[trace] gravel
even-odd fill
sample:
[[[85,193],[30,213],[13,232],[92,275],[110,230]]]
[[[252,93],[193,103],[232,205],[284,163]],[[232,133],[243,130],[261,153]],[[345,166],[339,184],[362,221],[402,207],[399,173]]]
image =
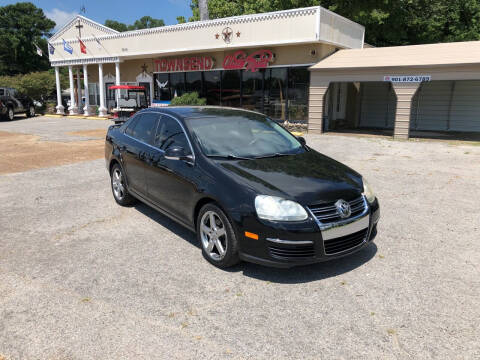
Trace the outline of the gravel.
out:
[[[395,141],[379,138],[309,135],[306,140],[310,146],[354,168],[367,178],[380,199],[382,214],[375,243],[353,256],[326,263],[290,269],[275,269],[243,263],[227,271],[217,269],[203,259],[194,234],[142,204],[129,208],[119,207],[113,200],[103,159],[0,176],[0,359],[154,359],[163,358],[196,359],[328,359],[366,358],[371,359],[480,359],[480,299],[480,210],[480,147],[436,142]],[[18,123],[15,130],[6,130],[2,123],[0,130],[26,132]],[[37,133],[48,134],[49,130],[42,127]],[[52,137],[62,137],[57,128]]]

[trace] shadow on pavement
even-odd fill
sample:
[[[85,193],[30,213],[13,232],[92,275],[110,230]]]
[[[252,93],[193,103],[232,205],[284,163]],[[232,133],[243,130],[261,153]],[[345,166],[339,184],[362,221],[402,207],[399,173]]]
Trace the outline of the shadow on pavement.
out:
[[[276,283],[290,284],[303,283],[320,280],[340,275],[351,271],[361,266],[371,260],[377,252],[377,247],[375,243],[371,243],[360,251],[342,258],[320,263],[290,268],[286,269],[282,268],[272,268],[251,263],[243,262],[231,268],[225,269],[226,272],[241,272],[246,276],[260,280]],[[147,216],[159,224],[196,247],[201,248],[194,233],[157,211],[142,203],[139,203],[134,206],[136,210]]]

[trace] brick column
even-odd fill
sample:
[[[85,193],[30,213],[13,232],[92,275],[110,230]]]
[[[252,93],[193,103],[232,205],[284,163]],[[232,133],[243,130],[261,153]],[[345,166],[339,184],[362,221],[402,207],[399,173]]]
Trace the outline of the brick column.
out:
[[[412,102],[413,97],[420,85],[420,83],[392,83],[392,86],[396,94],[397,100],[395,119],[394,126],[394,139],[408,139],[409,137],[410,122]]]
[[[309,91],[309,108],[308,127],[308,131],[312,133],[323,133],[324,109],[325,95],[328,89],[330,82],[321,80],[320,76],[311,71],[311,79]]]

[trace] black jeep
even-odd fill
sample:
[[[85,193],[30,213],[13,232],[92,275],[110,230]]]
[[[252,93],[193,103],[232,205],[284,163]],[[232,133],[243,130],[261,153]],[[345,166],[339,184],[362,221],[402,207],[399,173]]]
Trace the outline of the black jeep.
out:
[[[26,113],[27,117],[31,117],[35,116],[35,108],[34,101],[30,98],[26,96],[19,94],[14,88],[0,87],[0,117],[10,120],[14,119],[15,114],[20,113]]]

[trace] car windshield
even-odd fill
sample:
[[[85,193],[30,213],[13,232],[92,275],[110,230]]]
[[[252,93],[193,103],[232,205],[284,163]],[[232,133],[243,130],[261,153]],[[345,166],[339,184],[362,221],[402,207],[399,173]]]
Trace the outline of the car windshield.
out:
[[[299,141],[287,131],[273,121],[262,115],[253,113],[243,113],[234,112],[221,115],[186,119],[188,124],[203,152],[207,156],[214,157],[237,158],[255,158],[296,154],[305,152],[305,150]]]

